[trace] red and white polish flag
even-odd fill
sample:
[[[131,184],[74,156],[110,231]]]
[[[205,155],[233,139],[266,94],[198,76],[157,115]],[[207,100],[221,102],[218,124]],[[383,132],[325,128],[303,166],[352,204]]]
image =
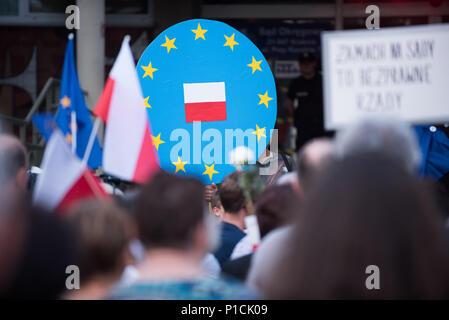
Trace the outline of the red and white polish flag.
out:
[[[94,111],[95,115],[103,120],[106,124],[103,152],[103,171],[124,180],[144,183],[160,168],[158,158],[151,137],[151,131],[139,81],[129,43],[129,38],[125,37],[119,53],[107,80],[106,84]]]
[[[226,107],[225,84],[224,82],[210,82],[206,83],[183,83],[186,122],[203,121],[222,121],[226,120]]]
[[[36,204],[51,210],[55,209],[60,212],[64,212],[77,202],[84,199],[89,198],[110,197],[100,184],[99,180],[93,174],[72,152],[63,135],[59,130],[55,130],[52,134],[47,144],[44,155],[41,168],[42,172],[37,178],[33,194],[33,202]]]

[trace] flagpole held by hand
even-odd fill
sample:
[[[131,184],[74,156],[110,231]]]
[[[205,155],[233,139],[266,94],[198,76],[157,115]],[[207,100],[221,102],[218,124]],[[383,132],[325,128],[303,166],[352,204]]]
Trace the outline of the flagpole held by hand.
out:
[[[85,152],[82,162],[83,166],[86,166],[91,153],[92,149],[101,121],[101,119],[97,117],[94,123],[94,126],[91,132]]]

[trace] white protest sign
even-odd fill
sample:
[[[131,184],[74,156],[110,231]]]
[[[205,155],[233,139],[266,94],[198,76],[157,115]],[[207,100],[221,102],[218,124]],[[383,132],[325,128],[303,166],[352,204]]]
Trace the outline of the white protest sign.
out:
[[[322,49],[325,128],[330,129],[337,129],[350,123],[361,117],[368,117],[372,115],[390,115],[412,123],[427,124],[449,122],[449,24],[390,28],[372,30],[322,32]]]

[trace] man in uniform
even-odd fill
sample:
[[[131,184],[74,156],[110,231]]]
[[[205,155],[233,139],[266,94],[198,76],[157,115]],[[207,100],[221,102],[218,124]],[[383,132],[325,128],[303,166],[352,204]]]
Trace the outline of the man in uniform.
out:
[[[301,75],[292,81],[287,96],[287,105],[289,114],[293,119],[293,123],[297,130],[296,143],[296,150],[299,150],[308,140],[325,135],[323,124],[323,106],[322,83],[322,76],[317,71],[317,62],[316,55],[311,52],[302,52],[299,57],[299,64]]]

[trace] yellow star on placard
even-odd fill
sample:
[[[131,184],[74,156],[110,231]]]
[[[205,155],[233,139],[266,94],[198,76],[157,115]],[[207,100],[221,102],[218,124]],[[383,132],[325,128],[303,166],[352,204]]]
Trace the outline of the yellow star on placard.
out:
[[[167,53],[169,53],[171,48],[176,49],[178,48],[174,45],[174,40],[175,42],[176,38],[174,38],[170,40],[166,35],[165,38],[166,42],[165,43],[160,46],[162,46],[167,48]]]
[[[233,52],[233,47],[234,45],[238,45],[240,43],[237,43],[234,39],[235,34],[232,34],[232,36],[228,37],[225,35],[224,36],[226,39],[227,40],[225,44],[223,45],[225,46],[229,46]]]
[[[251,63],[246,66],[248,66],[252,68],[252,74],[257,70],[263,71],[262,70],[261,68],[260,65],[262,61],[263,60],[257,61],[256,61],[254,57],[252,57],[252,61]]]
[[[70,106],[71,102],[71,100],[66,96],[64,96],[61,100],[60,102],[63,108],[66,108]]]
[[[145,72],[143,76],[143,78],[144,78],[149,75],[151,78],[152,80],[153,78],[153,72],[157,71],[158,69],[152,67],[152,65],[150,61],[148,66],[141,66],[142,68]]]
[[[261,104],[265,104],[265,105],[268,109],[268,102],[274,98],[269,97],[268,95],[268,91],[265,91],[267,92],[263,95],[259,94],[258,95],[260,99],[259,105]]]
[[[209,175],[210,180],[212,181],[212,178],[213,174],[218,173],[214,168],[214,164],[213,164],[210,166],[209,166],[205,164],[205,168],[206,168],[205,172],[201,173],[204,175],[206,174]]]
[[[159,133],[156,137],[152,135],[151,138],[152,136],[152,140],[154,147],[155,145],[156,150],[158,150],[160,144],[165,143],[165,141],[161,140],[160,135],[161,137],[161,133]]]
[[[172,164],[176,166],[176,170],[175,173],[176,173],[180,170],[184,171],[185,172],[186,172],[184,166],[186,163],[187,165],[187,161],[183,162],[179,156],[178,155],[178,159],[177,162],[172,162]]]
[[[198,40],[196,39],[201,38],[205,40],[204,34],[209,30],[201,29],[201,27],[199,23],[198,26],[196,30],[191,30],[194,34],[195,32],[195,39],[193,40]]]
[[[152,108],[148,101],[149,100],[149,96],[145,98],[144,99],[145,107],[148,108]]]
[[[257,139],[258,143],[261,137],[265,137],[266,139],[265,131],[265,127],[261,128],[258,127],[258,125],[256,125],[256,131],[254,131],[251,133],[257,135]]]

